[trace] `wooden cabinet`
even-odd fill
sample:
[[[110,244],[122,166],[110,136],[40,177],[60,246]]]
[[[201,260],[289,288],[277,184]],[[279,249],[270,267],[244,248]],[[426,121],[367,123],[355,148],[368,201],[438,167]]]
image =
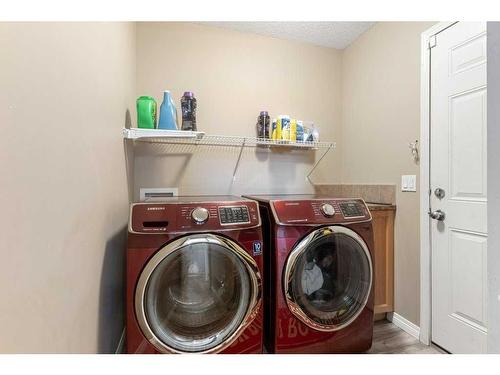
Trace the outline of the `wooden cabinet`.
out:
[[[380,319],[385,318],[385,313],[394,311],[394,230],[395,206],[391,205],[369,205],[373,220],[372,222],[374,234],[374,306],[375,319]]]

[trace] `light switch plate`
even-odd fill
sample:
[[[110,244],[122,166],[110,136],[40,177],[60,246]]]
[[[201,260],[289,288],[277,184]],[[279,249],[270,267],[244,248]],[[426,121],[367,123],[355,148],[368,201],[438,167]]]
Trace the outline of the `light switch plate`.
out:
[[[401,190],[404,192],[415,192],[417,191],[416,180],[416,175],[402,175],[401,186]]]

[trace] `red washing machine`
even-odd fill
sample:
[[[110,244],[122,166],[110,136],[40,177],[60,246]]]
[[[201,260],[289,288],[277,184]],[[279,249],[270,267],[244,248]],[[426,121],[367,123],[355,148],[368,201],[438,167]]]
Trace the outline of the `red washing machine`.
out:
[[[265,297],[264,340],[266,349],[271,353],[358,353],[367,351],[371,347],[373,332],[373,262],[372,258],[373,236],[370,213],[363,199],[334,199],[311,195],[276,195],[260,196],[247,196],[259,202],[263,223],[265,254],[265,276],[267,281],[264,293]]]
[[[127,252],[126,327],[127,337],[126,347],[128,353],[263,353],[262,276],[263,272],[261,219],[257,202],[237,197],[218,196],[214,197],[176,197],[160,202],[135,203],[131,206]]]

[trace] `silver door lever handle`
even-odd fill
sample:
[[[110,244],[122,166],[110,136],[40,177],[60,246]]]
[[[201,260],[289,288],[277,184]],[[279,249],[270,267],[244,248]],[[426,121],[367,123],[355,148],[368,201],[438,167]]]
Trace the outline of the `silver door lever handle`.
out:
[[[438,209],[438,210],[433,211],[428,213],[431,218],[439,221],[443,221],[445,218],[445,212],[442,212],[444,211]]]

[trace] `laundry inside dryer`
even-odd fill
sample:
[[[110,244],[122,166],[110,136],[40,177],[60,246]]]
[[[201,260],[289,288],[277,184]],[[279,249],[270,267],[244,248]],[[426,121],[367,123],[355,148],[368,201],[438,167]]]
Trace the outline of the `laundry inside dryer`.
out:
[[[361,249],[356,249],[359,245],[348,236],[341,234],[329,234],[311,243],[307,250],[298,257],[292,284],[293,293],[298,297],[298,303],[310,317],[321,323],[328,324],[338,324],[342,321],[347,320],[358,311],[370,292],[369,267],[368,260]]]

